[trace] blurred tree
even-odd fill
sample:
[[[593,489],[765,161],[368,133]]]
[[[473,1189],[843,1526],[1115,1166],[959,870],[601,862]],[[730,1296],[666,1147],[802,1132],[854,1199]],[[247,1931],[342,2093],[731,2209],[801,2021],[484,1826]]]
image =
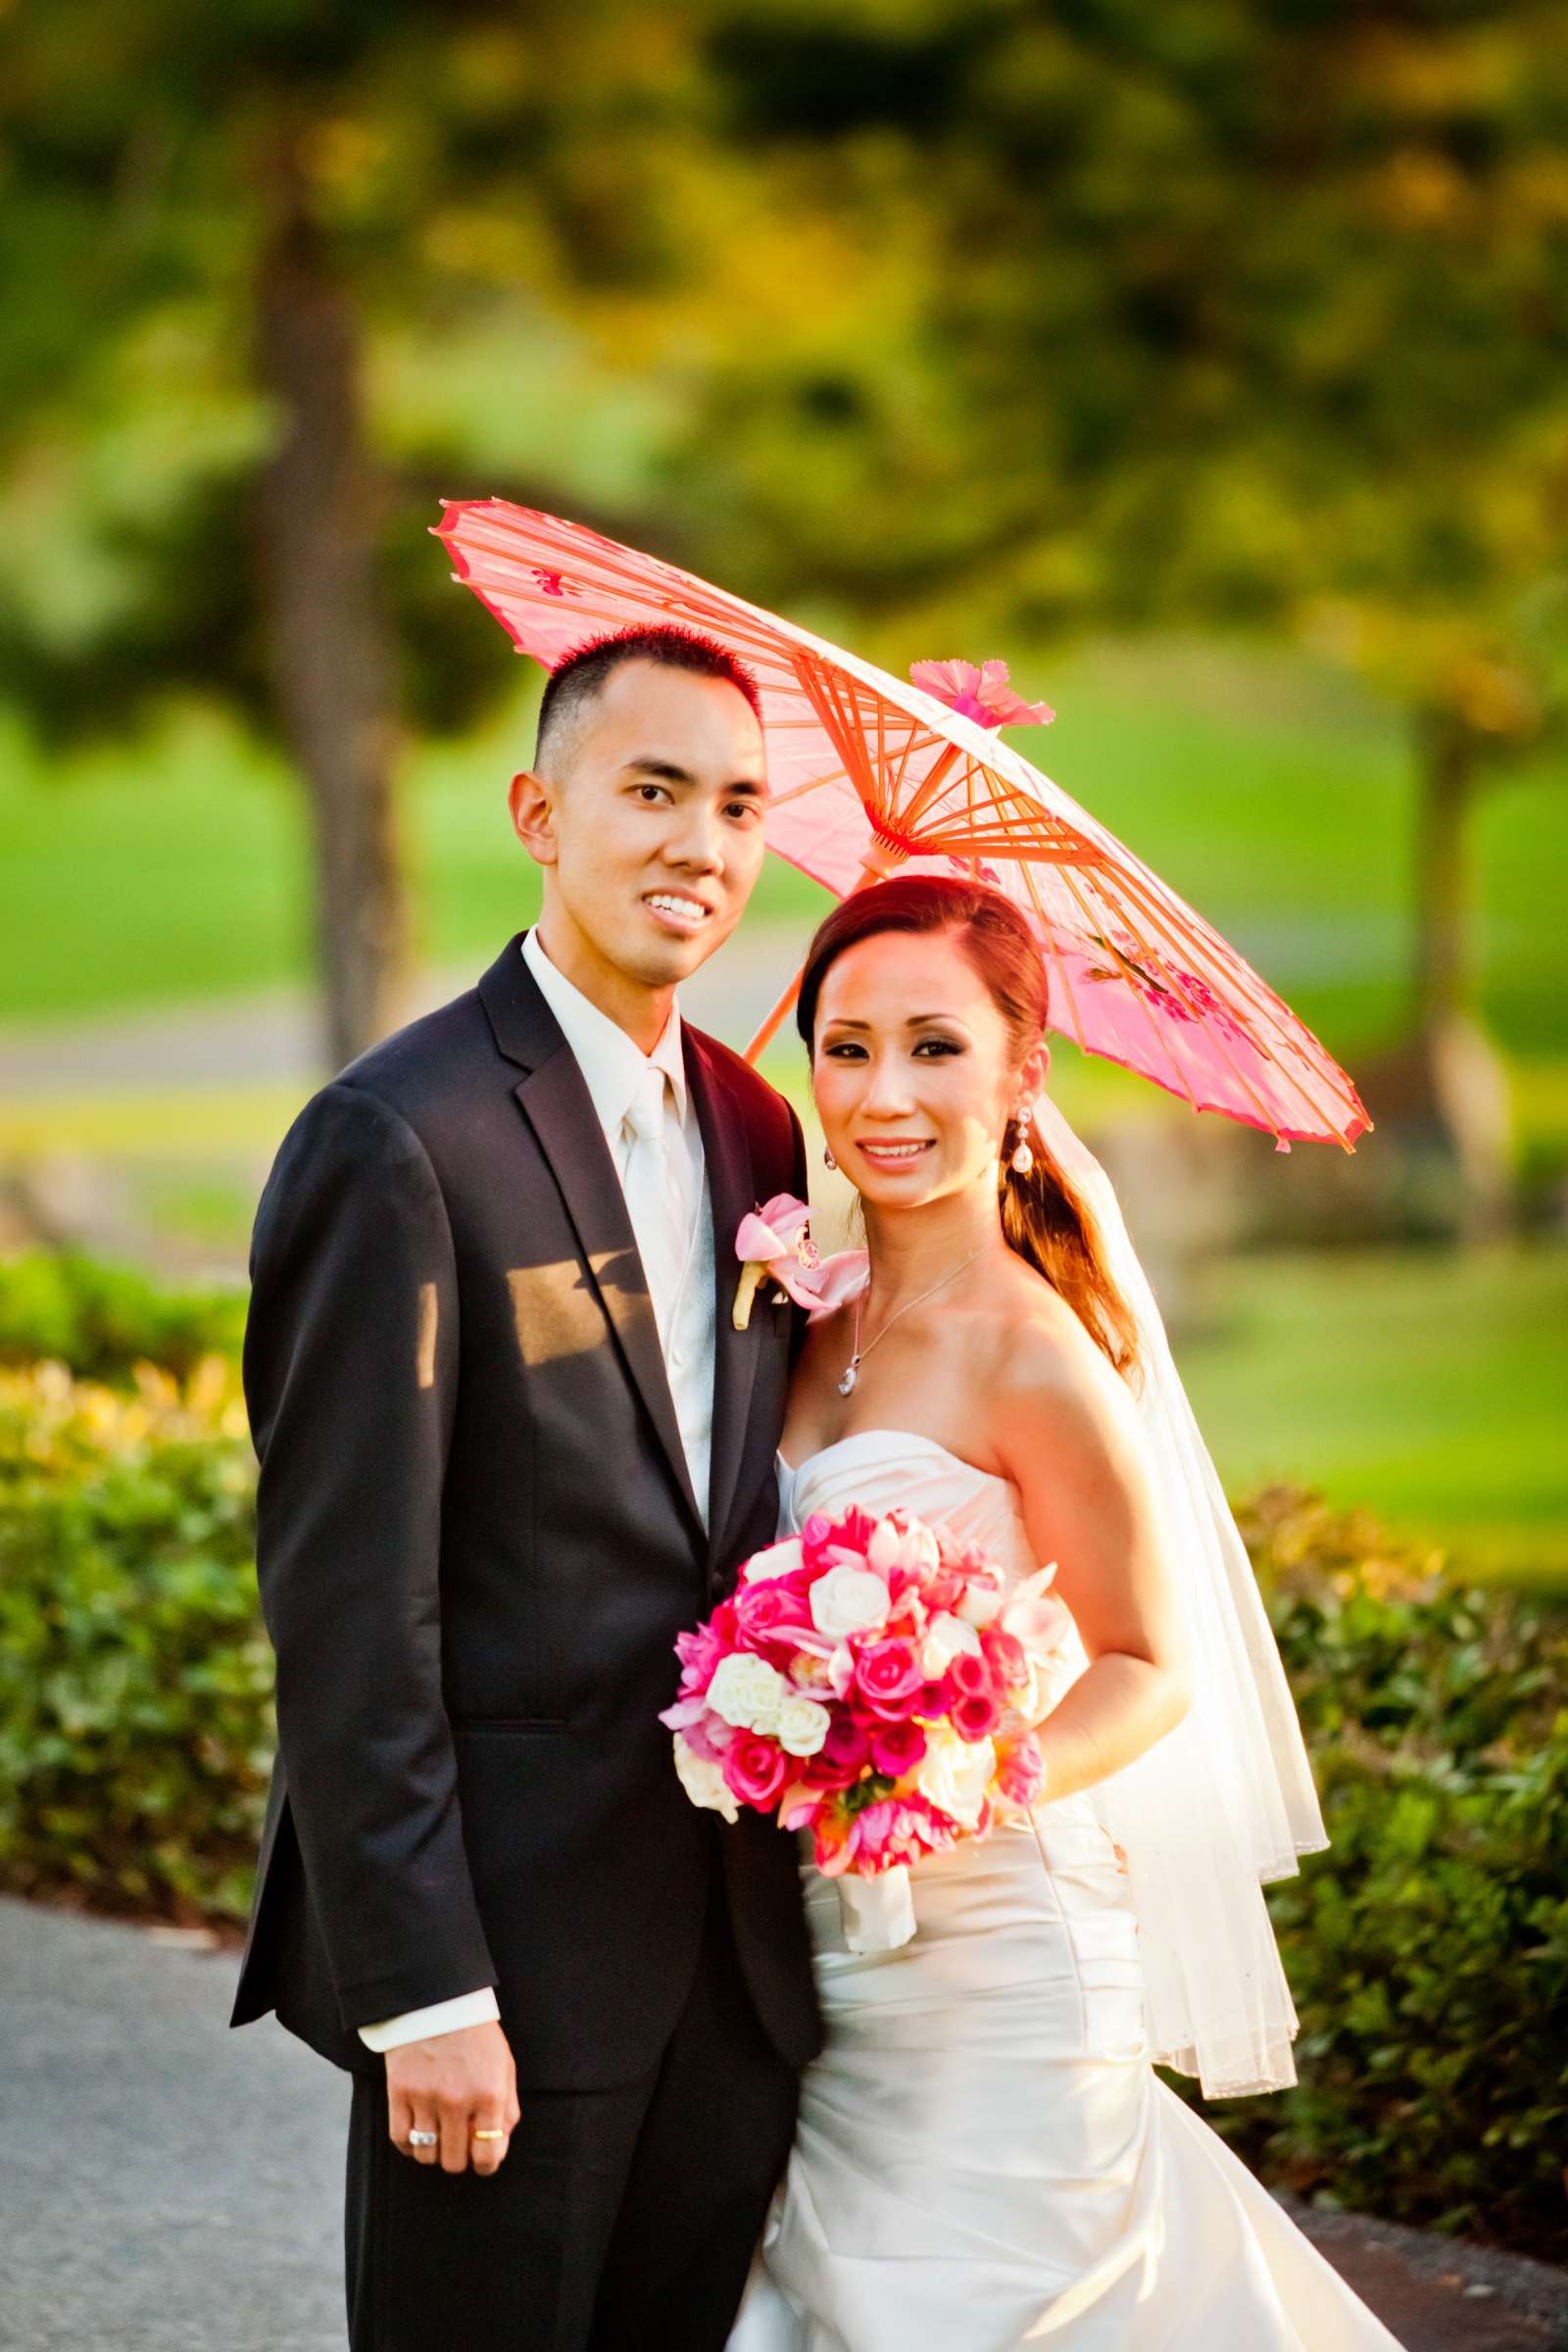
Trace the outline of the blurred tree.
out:
[[[1212,623],[1296,635],[1348,661],[1408,710],[1422,775],[1416,1016],[1422,1084],[1494,1165],[1474,1072],[1465,814],[1482,782],[1535,744],[1564,707],[1568,384],[1568,17],[1525,0],[962,0],[538,1],[525,18],[505,0],[77,0],[15,19],[0,81],[0,270],[9,319],[0,371],[12,482],[0,503],[0,651],[36,713],[62,730],[111,723],[175,682],[221,691],[283,731],[310,785],[319,847],[322,952],[340,1057],[387,1022],[408,934],[391,793],[399,721],[455,725],[507,676],[490,623],[450,586],[423,534],[437,490],[497,491],[580,514],[771,599],[837,614],[885,650],[1026,634]]]
[[[829,176],[868,246],[918,252],[924,277],[913,335],[847,334],[831,367],[776,368],[771,351],[741,358],[717,380],[700,466],[702,491],[738,516],[753,588],[785,596],[809,583],[949,613],[961,596],[970,648],[997,633],[1215,623],[1292,634],[1349,662],[1409,711],[1418,778],[1412,1089],[1457,1144],[1477,1203],[1495,1198],[1505,1147],[1494,1067],[1474,1025],[1467,830],[1476,792],[1562,721],[1568,687],[1568,14],[1523,0],[1086,0],[1050,10],[1021,0],[746,0],[719,36],[738,140],[808,184]],[[842,484],[863,474],[854,532],[842,529]]]
[[[425,535],[439,488],[472,490],[475,464],[491,465],[535,502],[593,513],[631,502],[683,397],[673,377],[628,396],[622,352],[614,368],[570,324],[576,306],[634,286],[654,301],[701,257],[685,217],[708,111],[700,10],[682,25],[643,7],[544,0],[524,15],[505,0],[76,0],[15,20],[0,76],[0,270],[9,326],[0,366],[8,483],[0,504],[0,662],[37,724],[59,737],[122,725],[175,688],[221,694],[281,734],[308,787],[317,847],[318,946],[333,1060],[348,1059],[396,1019],[412,927],[398,837],[395,772],[404,722],[455,725],[510,678],[494,628],[451,588]]]

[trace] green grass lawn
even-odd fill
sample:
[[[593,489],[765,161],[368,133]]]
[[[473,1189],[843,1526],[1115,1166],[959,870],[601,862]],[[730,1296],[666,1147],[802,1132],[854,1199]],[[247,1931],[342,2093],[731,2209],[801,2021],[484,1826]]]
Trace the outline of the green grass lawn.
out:
[[[1393,1250],[1279,1254],[1234,1259],[1215,1269],[1203,1300],[1201,1327],[1177,1343],[1181,1367],[1228,1492],[1239,1494],[1274,1477],[1312,1484],[1342,1505],[1368,1505],[1396,1530],[1442,1544],[1457,1565],[1510,1581],[1568,1585],[1568,1452],[1563,1434],[1563,1397],[1568,1392],[1568,1249],[1500,1246],[1467,1252]]]
[[[1342,678],[1293,660],[1157,643],[1014,661],[1020,683],[1048,693],[1061,713],[1053,727],[1018,739],[1061,784],[1112,826],[1242,946],[1336,1050],[1349,1054],[1397,1025],[1406,986],[1411,779],[1402,727]],[[302,802],[279,761],[248,748],[222,719],[186,710],[152,739],[68,761],[43,763],[14,730],[0,733],[0,1019],[23,1019],[238,992],[310,969],[310,874]],[[533,874],[509,835],[503,798],[507,775],[532,745],[532,694],[527,692],[477,739],[419,748],[410,757],[405,810],[424,953],[438,962],[472,960],[532,914]],[[1556,882],[1568,859],[1568,794],[1561,765],[1519,777],[1485,797],[1474,832],[1488,1015],[1512,1055],[1554,1060],[1568,1050],[1560,1005],[1564,959]],[[797,913],[824,903],[815,888],[770,859],[755,913]]]
[[[1353,1069],[1357,1054],[1398,1026],[1407,956],[1411,778],[1400,725],[1340,679],[1298,662],[1160,643],[1013,661],[1015,681],[1058,707],[1056,725],[1019,740],[1061,784],[1116,829],[1245,950]],[[1219,1465],[1233,1493],[1274,1473],[1323,1487],[1510,1576],[1568,1576],[1568,1512],[1555,1405],[1568,1384],[1568,1256],[1380,1254],[1239,1260],[1216,1273],[1205,1327],[1186,1343],[1183,1359]],[[281,764],[246,747],[220,718],[185,710],[157,739],[48,766],[0,724],[0,1021],[46,1019],[220,996],[309,976],[310,868],[302,803]],[[1510,1056],[1525,1147],[1539,1165],[1568,1161],[1568,1042],[1562,1017],[1568,947],[1559,910],[1568,830],[1564,773],[1541,768],[1486,796],[1474,838],[1488,1017]],[[274,1144],[295,1105],[288,1088],[240,1088],[0,1105],[0,1153],[63,1148],[139,1164],[143,1195],[213,1247],[242,1256],[245,1168]],[[527,693],[480,738],[413,754],[404,809],[425,956],[440,965],[477,965],[535,909],[533,875],[506,827],[504,782],[532,742]],[[1053,1083],[1078,1121],[1155,1097],[1109,1065],[1059,1054]],[[808,917],[824,894],[770,859],[750,920]],[[764,1066],[794,1092],[800,1059],[787,1041]]]

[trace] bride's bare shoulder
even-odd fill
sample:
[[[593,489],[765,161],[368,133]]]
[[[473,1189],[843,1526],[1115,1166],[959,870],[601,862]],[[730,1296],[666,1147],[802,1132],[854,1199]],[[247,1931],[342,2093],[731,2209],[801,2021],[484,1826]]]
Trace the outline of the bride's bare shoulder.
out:
[[[1057,1463],[1072,1454],[1104,1467],[1132,1460],[1136,1450],[1136,1415],[1127,1384],[1068,1302],[1031,1269],[1023,1269],[1029,1279],[1019,1285],[997,1336],[989,1384],[991,1412],[999,1448],[1008,1460],[1037,1458],[1048,1447]]]

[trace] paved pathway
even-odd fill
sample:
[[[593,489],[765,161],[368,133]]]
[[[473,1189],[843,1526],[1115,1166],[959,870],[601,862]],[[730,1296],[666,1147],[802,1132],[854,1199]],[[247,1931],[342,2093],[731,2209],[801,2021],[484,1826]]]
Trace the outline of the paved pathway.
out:
[[[236,1970],[235,1955],[168,1947],[141,1931],[5,1900],[0,1907],[0,2339],[7,2352],[341,2352],[345,2341],[341,2278],[342,2145],[348,2105],[345,2080],[270,2024],[234,2034],[224,2024]]]
[[[347,2099],[344,2080],[268,2022],[235,2034],[224,2026],[237,1965],[233,1951],[195,1950],[139,1930],[0,1898],[0,2344],[9,2352],[342,2352],[341,2164]],[[1568,2274],[1354,2218],[1302,2213],[1298,2218],[1413,2352],[1568,2352]]]
[[[43,1023],[0,1025],[0,1100],[18,1103],[102,1092],[258,1083],[318,1084],[320,1075],[318,1004],[312,991],[279,987],[238,997],[128,1011],[106,1008],[102,1014]],[[696,1023],[740,1049],[749,1041],[798,965],[810,926],[766,924],[743,929],[680,990],[683,1008]],[[476,956],[471,965],[420,974],[410,998],[410,1015],[437,1006],[472,984],[488,959]]]

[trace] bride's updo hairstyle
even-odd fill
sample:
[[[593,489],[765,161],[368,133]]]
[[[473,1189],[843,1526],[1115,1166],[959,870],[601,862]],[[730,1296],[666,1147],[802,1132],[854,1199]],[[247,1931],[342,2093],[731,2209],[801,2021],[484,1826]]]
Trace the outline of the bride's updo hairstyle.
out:
[[[1003,894],[984,885],[936,876],[905,875],[855,893],[832,909],[815,932],[804,966],[796,1023],[809,1054],[813,1048],[818,1001],[827,972],[846,951],[879,934],[952,933],[985,985],[1004,1023],[1017,1065],[1044,1035],[1049,1009],[1049,986],[1044,959],[1023,916]],[[1030,1136],[1034,1166],[1022,1175],[1009,1164],[1020,1136],[1010,1118],[1001,1142],[1001,1215],[1007,1247],[1039,1271],[1076,1314],[1118,1372],[1128,1375],[1138,1362],[1136,1321],[1104,1267],[1095,1220],[1037,1136]]]

